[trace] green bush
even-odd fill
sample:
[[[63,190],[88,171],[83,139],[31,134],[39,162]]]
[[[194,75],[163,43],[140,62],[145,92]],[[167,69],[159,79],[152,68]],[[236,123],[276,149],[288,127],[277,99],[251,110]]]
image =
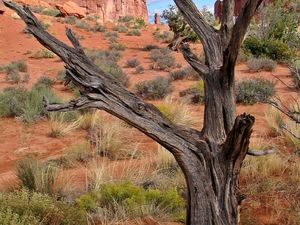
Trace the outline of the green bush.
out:
[[[86,30],[90,30],[91,29],[89,24],[87,22],[83,20],[77,19],[75,23],[75,26],[80,29]]]
[[[146,23],[144,19],[142,18],[136,18],[135,23],[135,28],[139,29],[146,26]]]
[[[63,22],[71,25],[75,25],[77,20],[78,19],[74,16],[68,16],[64,18]]]
[[[143,51],[150,51],[154,49],[158,49],[161,48],[157,45],[149,44],[147,46],[146,44],[143,48]]]
[[[129,31],[125,34],[128,36],[141,36],[141,33],[139,29],[133,29]]]
[[[55,57],[54,53],[53,53],[50,51],[46,49],[43,49],[39,50],[32,55],[31,57],[36,59],[49,58],[53,58]]]
[[[26,122],[33,122],[44,116],[48,116],[48,112],[44,109],[43,100],[43,96],[47,97],[51,102],[56,102],[59,100],[50,89],[42,85],[38,86],[31,89],[33,90],[29,91],[22,87],[12,87],[4,89],[0,94],[0,117],[20,117]]]
[[[124,44],[118,43],[112,43],[109,45],[109,49],[111,50],[118,51],[123,51],[127,48],[126,47]]]
[[[256,72],[263,71],[274,71],[277,65],[277,63],[271,59],[265,58],[251,58],[251,59],[247,61],[247,65],[250,71]]]
[[[34,87],[38,87],[43,86],[47,88],[51,88],[54,84],[54,80],[47,76],[41,76],[37,81],[34,86]]]
[[[121,16],[120,18],[119,16],[118,22],[125,23],[127,23],[133,21],[134,17],[132,16]]]
[[[128,29],[125,25],[120,24],[118,25],[117,25],[112,28],[114,32],[115,31],[116,31],[120,33],[125,33],[129,30]]]
[[[171,92],[171,83],[169,80],[169,79],[159,76],[151,80],[143,81],[139,83],[136,84],[135,87],[136,94],[146,99],[160,99],[164,97]]]
[[[26,72],[28,71],[28,67],[26,62],[22,60],[18,60],[16,61],[12,61],[11,63],[4,65],[0,66],[0,71],[3,71],[8,74],[14,71],[22,72]]]
[[[150,58],[153,62],[154,63],[153,66],[154,69],[165,70],[169,69],[175,66],[175,59],[171,54],[171,50],[170,50],[166,48],[162,49],[155,49],[150,52]]]
[[[67,225],[82,225],[86,224],[86,217],[85,212],[78,207],[77,206],[69,205],[61,201],[58,201],[45,194],[37,193],[22,189],[23,190],[15,191],[10,193],[2,194],[0,200],[0,223],[4,225],[48,225],[52,224]]]
[[[6,81],[14,83],[19,83],[21,79],[19,72],[20,71],[14,70],[6,74],[5,79]]]
[[[199,74],[191,67],[190,66],[183,68],[183,69],[170,72],[168,76],[170,80],[174,81],[179,80],[187,79],[190,80],[199,80]]]
[[[183,97],[188,96],[188,97],[190,100],[190,102],[195,104],[198,103],[204,103],[205,99],[204,86],[204,82],[201,78],[195,85],[193,85],[187,89],[180,92],[179,95],[181,97]]]
[[[267,100],[275,94],[275,84],[270,81],[263,78],[258,78],[254,79],[244,80],[237,83],[236,88],[236,100],[238,103],[253,104],[259,102],[263,102]]]
[[[256,57],[266,57],[270,58],[274,60],[285,60],[289,59],[292,55],[292,53],[287,44],[286,44],[280,40],[272,39],[260,40],[256,37],[250,36],[245,39],[243,46],[245,50],[249,52]]]
[[[145,70],[143,66],[140,65],[136,67],[136,72],[137,74],[141,74],[144,73]]]
[[[98,23],[97,23],[92,27],[90,29],[91,31],[96,32],[105,32],[106,30],[105,26],[102,25]]]
[[[135,68],[140,65],[140,61],[138,59],[134,58],[135,59],[131,59],[127,60],[126,65],[126,66],[131,68]]]
[[[158,41],[162,41],[166,43],[170,43],[173,40],[174,34],[173,32],[165,31],[155,31],[153,34],[156,40],[157,39]]]
[[[105,32],[105,37],[108,38],[113,37],[118,38],[119,36],[117,32],[116,32],[109,31]]]

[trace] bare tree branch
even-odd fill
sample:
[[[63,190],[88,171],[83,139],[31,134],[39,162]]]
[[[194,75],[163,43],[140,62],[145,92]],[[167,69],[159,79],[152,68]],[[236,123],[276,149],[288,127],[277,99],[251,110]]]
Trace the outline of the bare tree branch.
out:
[[[204,17],[200,12],[195,5],[192,0],[174,0],[177,6],[181,12],[188,23],[198,35],[204,47],[205,54],[209,65],[212,68],[218,69],[222,66],[223,58],[221,57],[222,49],[221,39],[219,33],[210,25],[206,21]]]
[[[209,73],[209,69],[207,66],[200,62],[200,60],[191,50],[188,44],[186,43],[185,43],[181,45],[181,48],[180,48],[186,61],[203,77],[208,75]]]

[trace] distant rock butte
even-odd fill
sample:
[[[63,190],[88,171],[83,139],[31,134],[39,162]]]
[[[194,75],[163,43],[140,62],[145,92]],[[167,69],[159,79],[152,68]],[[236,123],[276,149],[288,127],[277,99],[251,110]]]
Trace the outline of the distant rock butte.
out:
[[[146,0],[76,0],[72,1],[66,0],[30,0],[18,0],[16,1],[28,5],[42,5],[46,7],[50,5],[57,8],[65,15],[74,15],[78,17],[83,17],[88,14],[97,14],[100,18],[100,22],[116,22],[120,17],[125,16],[132,16],[138,18],[143,18],[148,23],[148,11],[147,7]]]

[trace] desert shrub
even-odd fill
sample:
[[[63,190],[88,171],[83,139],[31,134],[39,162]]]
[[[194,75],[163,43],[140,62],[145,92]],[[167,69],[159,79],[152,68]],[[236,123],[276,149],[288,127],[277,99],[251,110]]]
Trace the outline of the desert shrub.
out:
[[[54,102],[59,100],[50,89],[43,86],[35,87],[30,91],[27,91],[24,87],[13,87],[4,89],[0,94],[0,116],[5,117],[20,117],[26,122],[33,122],[44,116],[48,115],[47,111],[44,109],[43,102],[43,96],[48,97],[49,101]]]
[[[195,104],[198,103],[204,103],[205,98],[204,97],[204,82],[201,78],[195,85],[193,85],[187,89],[180,92],[179,95],[181,97],[188,97],[190,102]]]
[[[156,40],[157,39],[158,41],[162,41],[168,43],[169,43],[173,40],[174,34],[173,32],[167,31],[155,31],[153,34]]]
[[[85,52],[89,59],[93,61],[94,63],[98,61],[110,61],[117,62],[121,57],[122,56],[120,52],[118,51],[104,51],[93,49],[86,49]]]
[[[131,68],[135,68],[140,65],[140,61],[138,59],[134,58],[135,59],[131,59],[127,60],[126,65],[126,66]]]
[[[19,72],[20,71],[14,70],[6,74],[5,79],[5,80],[9,82],[16,83],[20,82],[21,78]]]
[[[28,83],[30,79],[30,75],[27,73],[25,73],[22,80],[23,83]]]
[[[127,48],[126,47],[124,44],[120,43],[112,43],[109,45],[109,49],[115,51],[123,51]]]
[[[118,43],[118,38],[114,37],[111,37],[107,40],[111,43]]]
[[[115,62],[111,61],[112,62],[97,61],[96,64],[98,66],[104,71],[109,74],[114,76],[113,77],[116,79],[122,84],[126,87],[130,86],[129,85],[129,80],[128,76],[124,73],[121,67]]]
[[[94,32],[105,32],[106,30],[105,26],[104,26],[101,24],[97,23],[89,29]]]
[[[117,25],[112,28],[114,32],[115,31],[116,31],[120,33],[125,33],[129,30],[128,29],[125,25],[121,24]]]
[[[129,31],[125,34],[128,36],[141,36],[141,33],[139,29],[133,29]]]
[[[59,82],[63,82],[65,79],[66,74],[66,70],[64,68],[63,70],[59,70],[57,73],[56,78]]]
[[[136,18],[135,21],[135,28],[139,29],[146,26],[146,23],[144,19],[142,18]]]
[[[150,51],[154,49],[159,49],[160,47],[158,45],[148,44],[144,46],[143,49],[145,51]]]
[[[108,38],[113,37],[118,38],[119,36],[117,32],[107,31],[105,33],[105,37]]]
[[[45,29],[43,30],[48,30],[48,28],[52,25],[50,21],[42,21],[41,23],[43,28]]]
[[[260,40],[256,37],[250,36],[245,39],[243,46],[245,50],[249,52],[256,57],[266,57],[270,58],[274,60],[285,60],[290,58],[292,54],[287,44],[279,40],[274,39]]]
[[[164,97],[171,92],[171,82],[166,78],[159,76],[151,80],[143,81],[139,83],[136,84],[135,87],[136,94],[146,99],[160,99]]]
[[[22,189],[10,193],[2,194],[0,201],[0,218],[1,224],[6,225],[47,225],[51,224],[70,225],[82,225],[86,224],[86,216],[83,210],[82,210],[76,206],[66,204],[66,203],[57,200],[45,194],[37,193]],[[2,223],[3,219],[5,223]]]
[[[141,74],[144,73],[145,70],[143,66],[141,65],[140,65],[136,67],[136,72],[137,74]]]
[[[43,49],[39,50],[32,55],[31,57],[36,59],[49,58],[53,58],[55,57],[54,53],[53,53],[50,51],[46,49]]]
[[[254,79],[250,79],[241,81],[237,83],[236,88],[236,99],[238,103],[253,104],[259,102],[264,102],[275,94],[275,84],[270,81],[263,78],[258,78]]]
[[[60,15],[60,11],[58,9],[52,8],[46,8],[42,10],[41,14],[51,16],[56,17]]]
[[[153,67],[155,69],[164,70],[169,69],[175,66],[175,58],[171,55],[171,51],[170,50],[165,48],[166,49],[155,49],[150,52],[150,59],[154,62]]]
[[[99,15],[95,14],[90,14],[86,16],[85,19],[91,21],[96,21],[100,18]]]
[[[100,205],[103,207],[109,208],[113,210],[117,210],[116,206],[123,206],[126,210],[127,214],[132,217],[140,217],[148,215],[157,216],[157,214],[165,214],[165,216],[170,218],[174,220],[178,220],[184,214],[185,206],[185,202],[176,190],[175,188],[167,190],[162,191],[155,189],[150,189],[146,190],[140,187],[134,185],[129,182],[118,183],[106,184],[101,188],[100,193]],[[149,207],[153,207],[156,209],[154,211],[150,210],[149,212]]]
[[[134,17],[132,16],[121,16],[120,18],[119,16],[118,22],[125,23],[132,22],[130,21],[134,20]]]
[[[199,80],[199,74],[191,67],[190,66],[183,68],[183,69],[170,72],[168,76],[170,80],[174,81],[179,80],[187,79],[190,80]]]
[[[90,30],[90,26],[87,22],[83,20],[77,19],[75,23],[75,26],[78,28],[86,30]]]
[[[10,63],[1,67],[3,71],[4,70],[7,74],[8,73],[12,71],[16,70],[20,72],[26,72],[28,71],[28,67],[26,62],[22,60],[16,60],[18,61],[13,61]]]
[[[274,71],[277,65],[278,64],[274,61],[270,59],[266,58],[251,58],[251,59],[247,61],[247,65],[250,71],[256,72],[263,71]]]
[[[54,84],[54,80],[47,76],[41,76],[37,81],[34,86],[36,87],[43,86],[47,88],[51,88]]]
[[[239,51],[237,59],[237,63],[244,63],[248,61],[249,56],[245,53],[244,49],[241,48]]]
[[[79,20],[74,16],[66,16],[63,21],[63,22],[71,25],[75,25],[77,20]]]

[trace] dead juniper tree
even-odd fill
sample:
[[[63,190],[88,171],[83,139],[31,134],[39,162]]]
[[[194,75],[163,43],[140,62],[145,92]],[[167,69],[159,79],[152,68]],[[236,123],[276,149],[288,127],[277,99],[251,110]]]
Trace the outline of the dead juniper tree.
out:
[[[202,64],[196,56],[192,53],[187,45],[183,45],[181,48],[185,58],[194,69],[199,72],[205,83],[205,105],[204,128],[200,131],[187,127],[179,126],[169,121],[158,109],[142,100],[126,89],[110,75],[106,73],[91,62],[85,54],[80,44],[70,29],[66,29],[67,36],[73,45],[73,48],[60,41],[45,31],[40,23],[27,7],[22,7],[10,1],[3,0],[6,6],[16,11],[24,21],[28,29],[40,43],[60,57],[65,64],[67,75],[67,83],[72,82],[80,89],[81,97],[66,104],[50,104],[45,98],[45,108],[50,111],[62,111],[75,110],[81,108],[96,108],[107,112],[125,121],[156,141],[173,154],[185,176],[188,192],[186,225],[231,225],[238,224],[238,206],[242,200],[238,185],[238,180],[243,160],[247,153],[256,154],[256,151],[249,151],[249,142],[255,117],[244,114],[236,117],[236,109],[234,85],[234,69],[238,53],[248,26],[252,17],[263,0],[248,0],[236,21],[234,23],[233,15],[235,0],[223,0],[223,13],[220,30],[216,30],[207,23],[195,5],[191,0],[174,0],[177,6],[189,24],[201,39],[206,57],[206,63]]]

